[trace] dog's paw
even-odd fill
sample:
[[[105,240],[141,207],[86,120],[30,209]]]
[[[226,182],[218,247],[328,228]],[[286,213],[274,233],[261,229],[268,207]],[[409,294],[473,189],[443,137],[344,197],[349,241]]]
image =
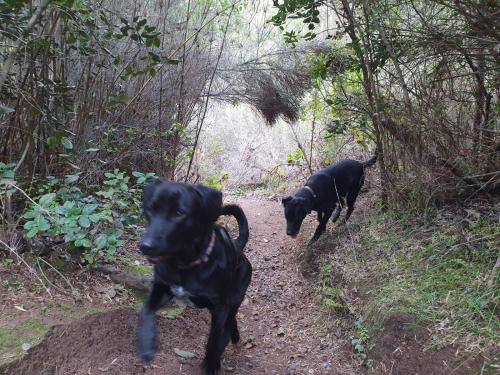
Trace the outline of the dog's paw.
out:
[[[215,375],[219,373],[220,367],[220,360],[213,360],[209,361],[205,360],[203,366],[205,375]]]
[[[140,348],[139,351],[140,357],[143,364],[148,364],[153,361],[154,358],[159,347],[155,344],[151,345],[148,345]]]
[[[238,331],[234,332],[233,330],[231,333],[231,340],[232,344],[237,345],[240,340],[240,335]]]
[[[156,351],[155,349],[151,350],[143,351],[140,353],[141,360],[143,363],[144,364],[148,364],[153,361],[154,357],[155,357]]]

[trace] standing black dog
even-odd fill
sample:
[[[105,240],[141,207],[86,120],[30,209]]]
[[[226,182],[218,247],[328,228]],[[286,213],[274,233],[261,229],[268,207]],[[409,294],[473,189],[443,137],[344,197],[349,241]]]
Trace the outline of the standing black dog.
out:
[[[152,290],[140,313],[138,333],[138,349],[143,362],[152,362],[157,350],[156,338],[157,334],[155,312],[170,301],[173,296],[190,299],[199,308],[208,308],[211,313],[211,326],[203,365],[206,374],[216,374],[220,368],[220,358],[230,338],[233,343],[237,343],[240,338],[236,318],[237,311],[242,302],[251,279],[252,269],[250,263],[242,252],[249,236],[248,222],[241,208],[235,205],[222,206],[222,193],[214,189],[200,185],[193,185],[162,181],[158,181],[145,188],[143,206],[148,225],[140,244],[140,249],[154,265],[154,278]],[[220,215],[232,215],[237,219],[239,230],[239,237],[233,242],[225,229],[215,223]]]
[[[364,163],[353,160],[344,160],[337,162],[330,166],[321,170],[310,177],[304,186],[292,196],[281,199],[285,209],[285,216],[287,223],[287,234],[295,238],[299,231],[302,223],[304,219],[312,210],[317,211],[319,224],[313,236],[309,242],[310,245],[317,241],[326,228],[326,223],[331,216],[334,223],[337,220],[346,199],[348,209],[344,219],[344,223],[348,220],[353,211],[355,202],[364,182],[364,169],[375,164],[377,159],[376,155]]]

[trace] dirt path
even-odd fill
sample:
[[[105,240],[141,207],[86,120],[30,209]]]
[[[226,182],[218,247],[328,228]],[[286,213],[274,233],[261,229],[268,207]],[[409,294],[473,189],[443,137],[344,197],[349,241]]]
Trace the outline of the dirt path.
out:
[[[319,307],[319,301],[298,270],[296,243],[284,234],[284,222],[281,205],[277,202],[260,200],[243,199],[238,202],[246,212],[250,225],[251,235],[246,251],[254,270],[252,282],[238,316],[242,341],[236,348],[229,344],[223,358],[223,374],[355,374],[361,371],[354,365],[344,340],[340,340],[322,324],[322,313]],[[120,309],[92,316],[84,320],[54,328],[40,345],[7,370],[7,374],[149,374],[201,374],[200,367],[209,326],[209,315],[207,311],[191,309],[174,319],[169,319],[163,316],[159,318],[161,348],[153,364],[145,369],[140,365],[135,350],[135,332],[138,314],[132,309]],[[174,353],[174,347],[195,353],[195,358],[183,359]]]

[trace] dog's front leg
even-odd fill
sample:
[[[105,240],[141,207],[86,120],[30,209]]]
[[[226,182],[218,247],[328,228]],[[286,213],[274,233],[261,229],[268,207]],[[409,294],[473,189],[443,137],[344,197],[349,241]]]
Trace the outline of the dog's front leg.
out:
[[[229,331],[226,323],[228,318],[229,312],[227,306],[222,307],[216,307],[210,310],[211,312],[211,326],[206,350],[206,354],[204,362],[205,375],[216,375],[220,367],[220,360],[225,348],[229,341]]]
[[[315,243],[324,231],[325,231],[328,220],[332,214],[333,210],[334,209],[326,209],[328,210],[324,210],[324,213],[322,218],[313,236],[309,242],[308,245],[309,246]]]
[[[158,347],[156,341],[157,334],[156,319],[155,314],[158,309],[168,303],[168,302],[172,297],[169,290],[165,285],[154,283],[152,290],[140,313],[138,332],[138,348],[141,359],[144,363],[148,363],[153,360]]]

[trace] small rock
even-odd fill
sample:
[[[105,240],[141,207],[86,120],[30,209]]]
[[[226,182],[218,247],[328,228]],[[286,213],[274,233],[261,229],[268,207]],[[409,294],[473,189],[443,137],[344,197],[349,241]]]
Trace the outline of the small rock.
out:
[[[31,349],[32,345],[29,343],[23,343],[22,346],[22,350],[25,352],[29,351]]]
[[[326,363],[322,363],[320,366],[321,368],[326,370],[331,369],[331,365],[329,363],[325,362]]]
[[[248,342],[245,346],[246,349],[250,349],[254,347],[256,345],[252,342]]]

